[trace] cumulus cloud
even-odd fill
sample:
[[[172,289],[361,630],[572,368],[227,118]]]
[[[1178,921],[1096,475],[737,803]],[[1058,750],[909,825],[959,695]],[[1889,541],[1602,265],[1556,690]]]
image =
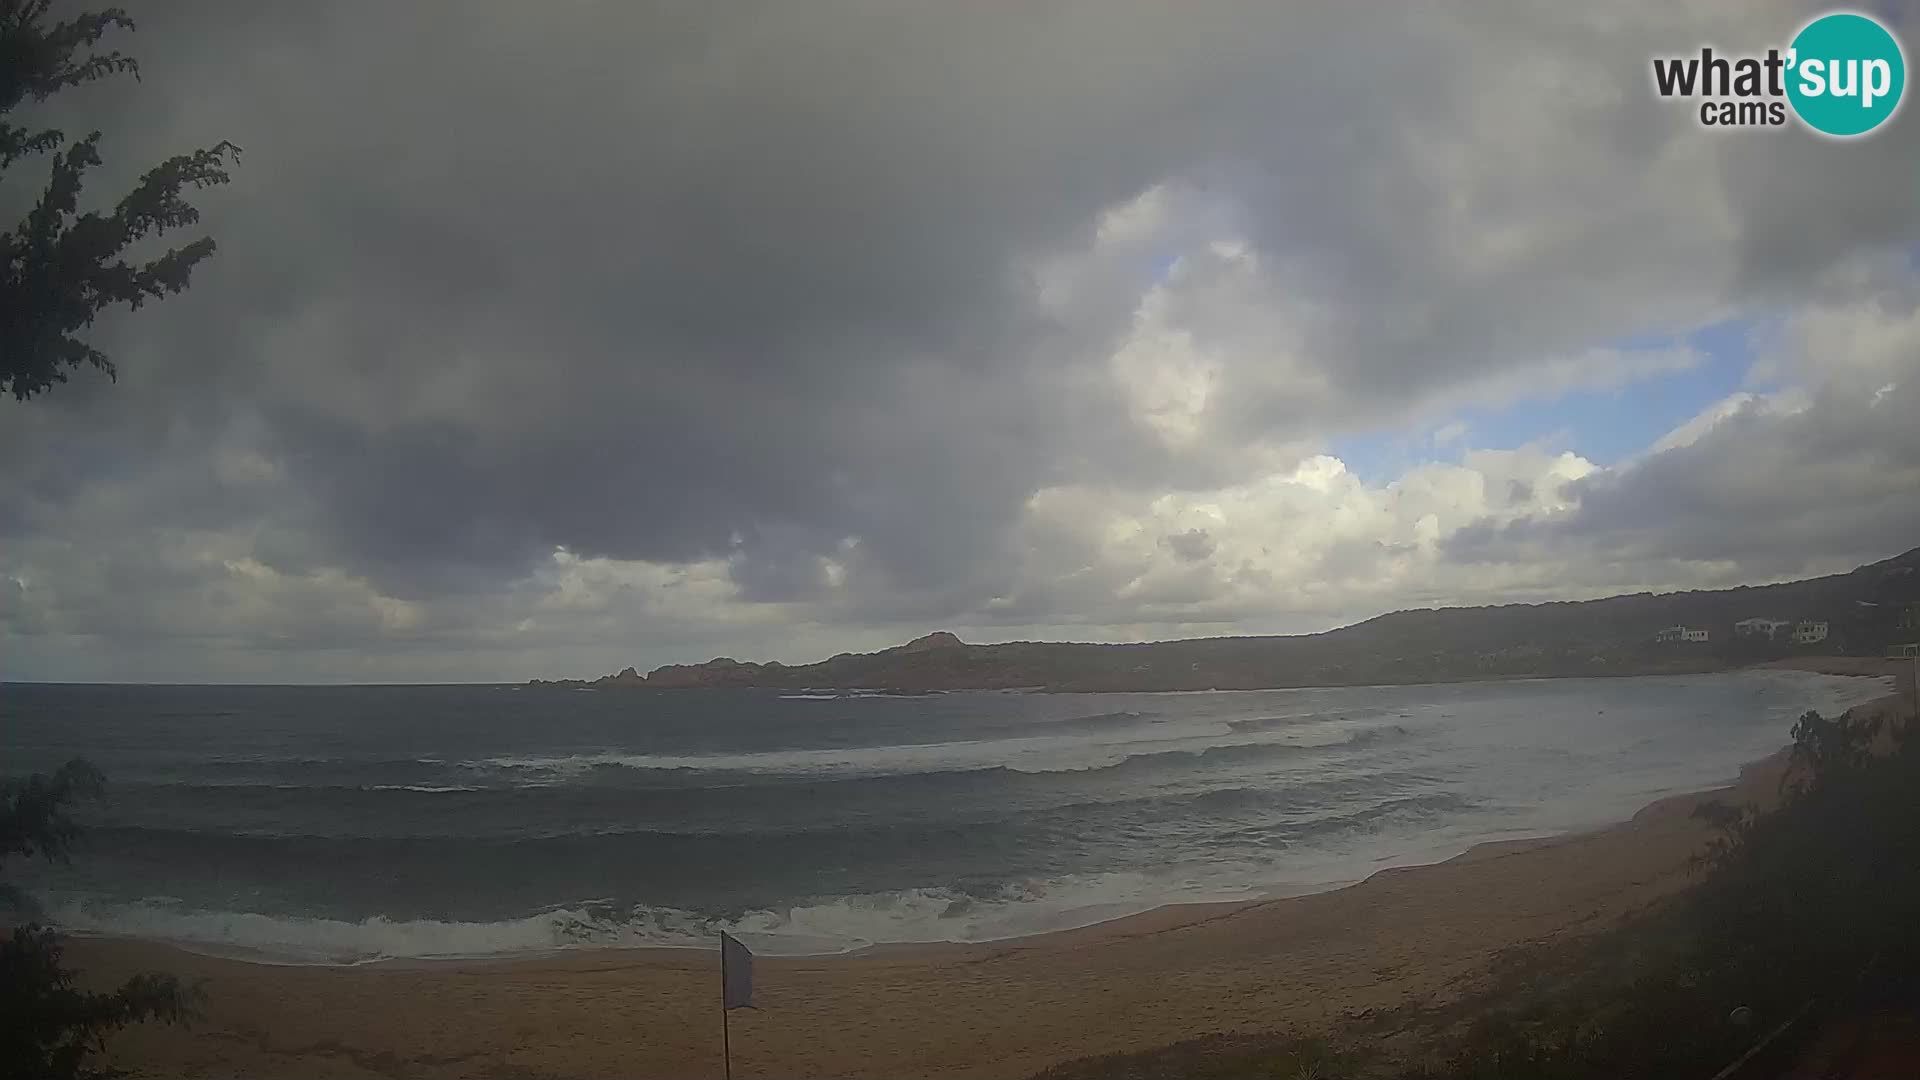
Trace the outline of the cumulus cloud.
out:
[[[136,4],[144,83],[99,85],[55,103],[56,119],[103,128],[122,178],[162,154],[227,137],[248,149],[235,184],[202,199],[222,250],[186,295],[100,327],[122,382],[79,382],[0,417],[4,669],[9,676],[493,678],[734,655],[805,659],[947,625],[997,637],[1313,629],[1404,604],[1532,598],[1791,573],[1820,558],[1884,555],[1916,534],[1894,491],[1912,472],[1913,268],[1920,212],[1913,124],[1845,148],[1792,131],[1710,136],[1646,90],[1646,57],[1701,42],[1762,47],[1800,23],[1798,9],[1657,4],[1607,10],[1424,6],[1417,10],[1084,4],[1029,11],[956,4],[698,7],[470,4],[455,21],[424,7]],[[1685,334],[1736,317],[1761,321],[1752,387],[1627,462],[1592,462],[1558,446],[1488,447],[1457,411],[1652,386],[1706,362]],[[1333,439],[1392,430],[1429,431],[1430,462],[1364,482],[1329,450]]]

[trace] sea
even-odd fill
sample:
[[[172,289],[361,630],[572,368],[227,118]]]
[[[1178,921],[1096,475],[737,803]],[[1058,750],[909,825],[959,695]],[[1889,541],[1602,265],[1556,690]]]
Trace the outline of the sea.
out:
[[[1714,675],[1194,693],[1099,694],[580,690],[508,686],[0,686],[0,773],[18,777],[84,754],[108,775],[106,797],[82,812],[86,830],[69,866],[12,860],[4,870],[50,921],[71,931],[163,938],[200,951],[281,963],[352,964],[390,958],[506,957],[589,947],[711,947],[724,928],[761,954],[828,955],[886,943],[991,941],[1080,926],[1175,903],[1250,900],[1334,889],[1386,868],[1443,860],[1482,842],[1548,835],[1621,821],[1652,800],[1733,780],[1742,765],[1782,748],[1802,711],[1836,712],[1890,692],[1886,681],[1767,669]]]

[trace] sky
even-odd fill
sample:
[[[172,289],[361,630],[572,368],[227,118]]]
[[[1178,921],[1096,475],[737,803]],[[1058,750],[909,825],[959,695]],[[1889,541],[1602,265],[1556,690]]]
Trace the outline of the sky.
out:
[[[140,30],[108,41],[140,58],[143,78],[99,82],[48,101],[34,118],[105,137],[87,197],[108,201],[160,157],[227,139],[245,150],[232,184],[194,196],[219,247],[183,296],[99,320],[89,337],[118,361],[117,383],[88,372],[28,403],[0,400],[0,679],[184,682],[515,681],[728,657],[800,663],[948,629],[973,642],[1314,632],[1409,606],[1527,602],[1758,583],[1846,570],[1920,544],[1920,126],[1909,107],[1868,138],[1834,142],[1799,128],[1704,131],[1691,108],[1651,93],[1652,55],[1781,45],[1818,8],[1672,1],[1598,5],[969,3],[463,4],[241,2],[169,4],[129,3]],[[33,192],[14,168],[0,190],[7,221]]]

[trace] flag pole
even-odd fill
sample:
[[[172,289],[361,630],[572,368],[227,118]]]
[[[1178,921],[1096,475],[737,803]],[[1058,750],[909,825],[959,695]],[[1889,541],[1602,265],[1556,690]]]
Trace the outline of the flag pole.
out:
[[[730,1047],[730,1026],[728,1014],[726,967],[726,949],[724,933],[721,938],[721,977],[723,1032],[723,1058],[724,1080],[731,1080]]]

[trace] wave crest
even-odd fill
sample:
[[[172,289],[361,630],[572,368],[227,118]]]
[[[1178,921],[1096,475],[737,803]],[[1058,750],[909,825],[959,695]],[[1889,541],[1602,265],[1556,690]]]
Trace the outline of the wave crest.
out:
[[[358,920],[189,909],[161,900],[119,904],[76,899],[47,906],[52,923],[71,933],[130,936],[167,941],[193,951],[263,962],[302,965],[355,965],[394,959],[443,960],[526,956],[595,948],[714,948],[721,930],[740,938],[761,955],[830,955],[881,944],[992,941],[1084,926],[1186,899],[1244,897],[1246,890],[1224,883],[1211,893],[1182,896],[1193,884],[1124,873],[1009,885],[977,893],[944,886],[826,898],[779,910],[757,910],[720,917],[677,908],[586,900],[517,918],[480,922],[370,917]]]

